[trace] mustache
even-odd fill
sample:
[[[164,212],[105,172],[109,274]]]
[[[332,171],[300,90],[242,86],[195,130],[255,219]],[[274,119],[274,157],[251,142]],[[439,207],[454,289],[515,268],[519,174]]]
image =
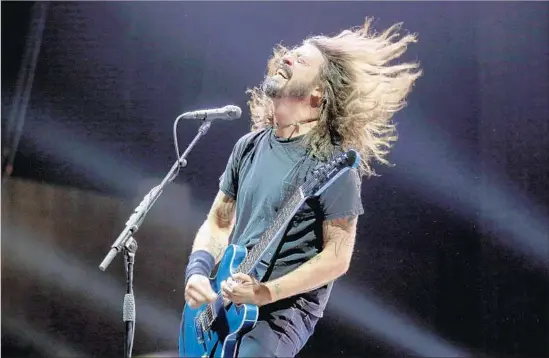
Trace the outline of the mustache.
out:
[[[288,78],[291,78],[293,73],[292,72],[292,68],[287,64],[283,62],[281,62],[278,67],[277,70],[277,71],[280,70],[284,71],[288,76]]]

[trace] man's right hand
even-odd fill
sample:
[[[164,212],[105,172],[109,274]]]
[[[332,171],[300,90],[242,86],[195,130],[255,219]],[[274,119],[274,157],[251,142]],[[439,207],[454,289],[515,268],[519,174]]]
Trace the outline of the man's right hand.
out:
[[[217,294],[213,291],[211,287],[210,280],[205,276],[197,274],[193,274],[188,280],[185,290],[185,299],[191,308],[195,309],[206,303],[211,303],[217,299]]]

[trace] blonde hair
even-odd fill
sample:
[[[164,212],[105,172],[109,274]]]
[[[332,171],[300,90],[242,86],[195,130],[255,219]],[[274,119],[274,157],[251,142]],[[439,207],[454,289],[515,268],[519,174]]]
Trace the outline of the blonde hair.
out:
[[[317,47],[323,54],[326,60],[320,71],[320,79],[324,92],[324,103],[321,111],[318,125],[305,135],[304,143],[309,149],[312,156],[324,161],[333,155],[337,144],[345,151],[351,149],[357,150],[361,156],[360,173],[367,176],[376,175],[371,163],[374,159],[380,163],[388,165],[387,156],[393,142],[397,140],[396,126],[392,121],[393,115],[405,106],[407,96],[410,92],[416,79],[422,75],[418,63],[390,64],[390,61],[399,57],[406,51],[408,44],[417,42],[416,35],[408,34],[400,38],[398,31],[401,27],[400,23],[392,26],[380,34],[370,31],[371,19],[367,19],[362,27],[346,30],[333,37],[321,36],[314,36],[303,41]],[[259,87],[247,90],[250,95],[249,105],[252,121],[252,130],[273,126],[273,103]],[[284,55],[290,50],[281,45],[276,45],[267,66],[267,76],[274,75]]]

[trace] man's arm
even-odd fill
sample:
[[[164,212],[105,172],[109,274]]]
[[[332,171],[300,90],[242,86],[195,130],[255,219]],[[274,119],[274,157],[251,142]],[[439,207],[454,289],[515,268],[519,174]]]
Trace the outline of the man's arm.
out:
[[[345,274],[349,268],[354,246],[356,234],[357,217],[354,216],[340,219],[325,221],[323,224],[323,235],[324,239],[323,250],[310,260],[293,271],[281,277],[269,282],[265,283],[270,295],[266,295],[265,301],[263,305],[302,293],[307,292],[325,285]]]
[[[208,252],[216,258],[216,264],[220,260],[223,253],[228,244],[228,239],[232,231],[234,224],[236,201],[232,198],[221,191],[219,191],[208,214],[207,218],[198,231],[192,249],[193,253],[199,250],[204,250]]]

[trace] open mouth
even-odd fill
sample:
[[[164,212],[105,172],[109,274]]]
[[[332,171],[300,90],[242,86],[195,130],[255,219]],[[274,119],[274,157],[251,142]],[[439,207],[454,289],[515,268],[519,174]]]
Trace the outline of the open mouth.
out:
[[[288,79],[289,78],[288,73],[281,69],[280,69],[278,70],[277,70],[276,74],[279,75],[285,79]]]

